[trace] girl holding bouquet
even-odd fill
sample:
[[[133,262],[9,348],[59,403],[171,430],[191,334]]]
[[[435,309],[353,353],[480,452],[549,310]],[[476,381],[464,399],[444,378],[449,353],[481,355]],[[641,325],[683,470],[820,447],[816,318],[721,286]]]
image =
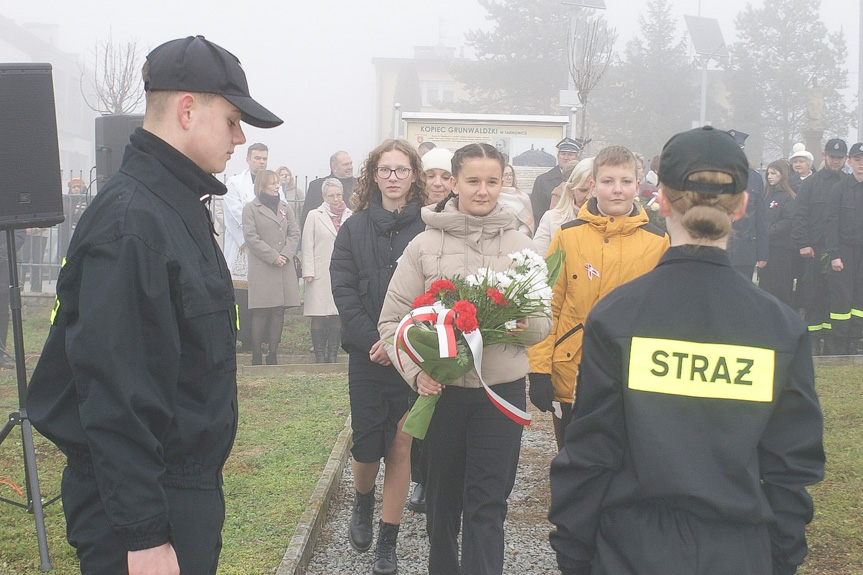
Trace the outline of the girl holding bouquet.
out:
[[[349,530],[350,544],[359,551],[369,550],[372,540],[372,519],[375,503],[375,482],[382,457],[385,463],[382,510],[373,571],[375,575],[393,575],[397,574],[396,540],[410,482],[410,460],[411,438],[401,430],[414,394],[404,383],[386,353],[377,326],[388,284],[408,242],[425,228],[419,213],[425,202],[425,177],[418,154],[405,140],[387,140],[372,151],[365,162],[355,189],[355,213],[342,224],[336,237],[330,267],[333,296],[342,322],[342,346],[349,354],[349,387],[353,435],[352,462],[356,494]]]
[[[421,396],[440,395],[425,436],[423,453],[426,475],[427,528],[430,544],[428,574],[468,573],[472,575],[500,575],[504,569],[504,525],[508,498],[514,484],[523,427],[506,416],[492,403],[483,388],[475,368],[445,386],[436,381],[412,361],[397,362],[404,378]],[[401,319],[411,310],[414,300],[437,280],[448,277],[468,277],[484,267],[493,272],[505,272],[513,264],[508,254],[532,248],[531,238],[518,231],[519,223],[512,212],[499,205],[505,159],[494,147],[486,144],[470,144],[456,151],[452,160],[453,190],[449,201],[422,211],[427,228],[408,245],[391,281],[378,326],[383,340],[391,342]],[[483,380],[501,397],[523,411],[526,407],[525,376],[529,368],[525,346],[541,341],[550,331],[551,319],[542,316],[519,320],[516,344],[497,344],[484,347],[481,366]],[[459,565],[458,533],[463,524],[461,562]],[[386,343],[391,359],[398,359],[392,344]]]

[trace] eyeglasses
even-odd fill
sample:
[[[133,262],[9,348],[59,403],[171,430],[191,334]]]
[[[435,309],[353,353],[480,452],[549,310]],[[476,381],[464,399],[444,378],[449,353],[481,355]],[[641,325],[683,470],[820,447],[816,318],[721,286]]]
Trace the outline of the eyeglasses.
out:
[[[393,169],[386,167],[382,166],[378,166],[375,171],[378,177],[382,179],[388,179],[393,172],[396,176],[396,178],[401,180],[407,178],[411,173],[413,169],[406,167],[400,167]]]

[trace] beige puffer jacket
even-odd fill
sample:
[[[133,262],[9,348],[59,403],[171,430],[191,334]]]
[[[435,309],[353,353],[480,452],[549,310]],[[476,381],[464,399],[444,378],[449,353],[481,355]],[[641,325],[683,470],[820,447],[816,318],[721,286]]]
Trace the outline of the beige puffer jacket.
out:
[[[518,223],[513,213],[497,204],[487,216],[479,217],[460,213],[457,208],[457,198],[452,198],[441,213],[436,212],[430,207],[422,209],[422,217],[427,226],[425,231],[414,238],[404,251],[390,283],[378,326],[382,341],[392,341],[399,321],[410,311],[413,300],[430,288],[435,280],[457,276],[465,277],[483,266],[500,272],[508,268],[511,261],[508,254],[525,249],[532,249],[532,241],[524,234],[517,231]],[[493,345],[484,348],[482,368],[483,378],[488,385],[510,382],[528,374],[529,366],[525,347],[512,345]],[[533,317],[529,319],[528,344],[541,341],[551,332],[551,317]],[[402,354],[405,370],[401,375],[416,390],[416,379],[421,369]],[[462,378],[450,385],[474,388],[482,387],[475,370],[471,370]],[[390,344],[385,344],[388,354],[398,369],[394,347]]]

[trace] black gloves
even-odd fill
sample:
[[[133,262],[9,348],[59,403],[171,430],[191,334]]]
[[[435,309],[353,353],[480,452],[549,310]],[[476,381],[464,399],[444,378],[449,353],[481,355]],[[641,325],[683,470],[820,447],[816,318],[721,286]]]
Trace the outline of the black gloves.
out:
[[[532,404],[542,412],[553,411],[552,402],[554,399],[554,390],[550,374],[530,372],[529,377],[530,384],[529,389],[529,397]]]

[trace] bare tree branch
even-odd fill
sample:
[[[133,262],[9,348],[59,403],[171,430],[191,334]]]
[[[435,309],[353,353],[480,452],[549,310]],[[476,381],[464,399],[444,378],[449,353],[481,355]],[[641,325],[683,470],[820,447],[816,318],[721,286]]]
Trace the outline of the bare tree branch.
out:
[[[613,49],[617,36],[615,29],[609,27],[602,17],[596,18],[578,18],[568,36],[569,72],[578,93],[578,98],[582,105],[580,113],[581,118],[578,124],[579,138],[584,139],[588,137],[586,121],[589,96],[608,69],[614,57]]]
[[[138,110],[145,99],[140,72],[142,59],[137,39],[132,39],[123,44],[115,44],[110,33],[108,39],[100,44],[98,40],[93,51],[94,60],[91,81],[87,79],[88,71],[81,69],[80,84],[81,92],[88,107],[102,114],[129,114]],[[95,96],[95,102],[89,101],[85,89],[85,84],[90,85]]]

